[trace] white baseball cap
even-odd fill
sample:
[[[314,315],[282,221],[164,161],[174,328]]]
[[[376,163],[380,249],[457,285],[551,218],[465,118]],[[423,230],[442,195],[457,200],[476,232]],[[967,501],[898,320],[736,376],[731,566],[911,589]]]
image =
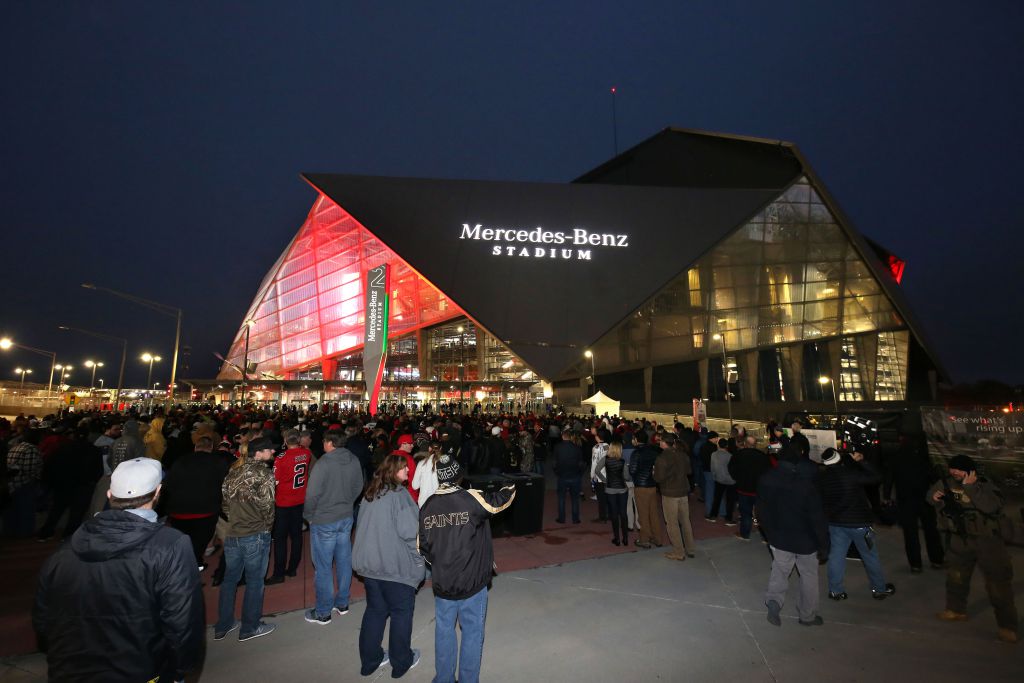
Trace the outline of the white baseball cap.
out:
[[[113,498],[128,499],[143,496],[153,492],[160,485],[163,475],[161,463],[154,459],[140,457],[122,462],[116,467],[111,476],[110,491]]]

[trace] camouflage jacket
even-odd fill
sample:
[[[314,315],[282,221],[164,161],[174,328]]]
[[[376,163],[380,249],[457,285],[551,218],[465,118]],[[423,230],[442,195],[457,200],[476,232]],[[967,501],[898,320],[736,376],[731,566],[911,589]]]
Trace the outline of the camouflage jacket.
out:
[[[272,469],[263,461],[248,460],[240,467],[230,469],[222,485],[222,507],[229,524],[226,535],[230,537],[242,537],[271,531],[275,512],[275,484]]]
[[[937,509],[938,529],[962,536],[969,537],[1000,535],[999,516],[1002,512],[1003,500],[1001,493],[995,485],[984,478],[980,478],[973,484],[963,485],[951,478],[943,478],[934,484],[927,495],[927,502]],[[947,491],[947,486],[953,500],[948,502],[944,499],[937,501],[933,500],[933,496],[936,491]]]

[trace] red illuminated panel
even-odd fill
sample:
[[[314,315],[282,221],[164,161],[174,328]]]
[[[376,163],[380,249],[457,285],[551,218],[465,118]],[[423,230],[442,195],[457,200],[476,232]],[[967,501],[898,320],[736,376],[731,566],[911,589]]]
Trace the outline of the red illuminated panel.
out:
[[[265,278],[244,320],[256,321],[250,332],[248,361],[258,364],[257,372],[277,375],[317,364],[324,359],[346,355],[362,348],[364,313],[363,283],[365,271],[384,263],[391,265],[391,294],[389,328],[392,339],[424,326],[465,314],[343,209],[325,196],[320,194],[295,238]],[[244,324],[232,344],[228,357],[229,362],[242,366],[245,340]],[[225,365],[220,374],[227,378],[239,374]]]
[[[905,261],[895,256],[890,254],[887,259],[887,265],[891,273],[897,282],[897,283],[901,283],[905,267]]]

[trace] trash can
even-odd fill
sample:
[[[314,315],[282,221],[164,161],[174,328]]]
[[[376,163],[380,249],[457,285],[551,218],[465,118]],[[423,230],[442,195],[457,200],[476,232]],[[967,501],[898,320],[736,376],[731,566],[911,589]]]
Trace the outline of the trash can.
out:
[[[508,532],[514,536],[519,536],[540,533],[543,527],[543,523],[545,488],[545,480],[542,474],[530,473],[513,473],[504,475],[514,482],[516,487],[516,496],[510,508],[506,511],[507,516],[506,524]]]
[[[475,489],[485,494],[495,492],[512,482],[503,475],[477,474],[465,476],[462,487],[466,489]],[[498,537],[509,533],[509,522],[511,509],[507,509],[490,517],[490,525],[493,537]]]

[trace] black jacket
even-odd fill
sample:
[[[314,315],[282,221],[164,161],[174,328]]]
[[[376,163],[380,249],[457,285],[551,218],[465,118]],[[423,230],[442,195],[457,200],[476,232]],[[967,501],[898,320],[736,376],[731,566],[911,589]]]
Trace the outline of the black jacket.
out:
[[[582,449],[570,441],[562,439],[555,447],[553,453],[554,460],[553,467],[554,471],[560,478],[569,479],[581,476],[584,470]]]
[[[461,600],[471,597],[488,585],[495,570],[492,540],[489,520],[490,516],[506,509],[515,498],[515,486],[511,484],[499,490],[486,494],[476,490],[467,490],[454,486],[443,486],[427,499],[420,511],[419,534],[419,550],[431,566],[433,591],[436,596],[449,600]]]
[[[803,555],[827,552],[829,544],[827,526],[821,500],[817,490],[812,482],[800,472],[796,464],[791,461],[780,461],[778,467],[767,472],[760,478],[757,489],[757,508],[760,525],[769,543],[777,549]]]
[[[48,644],[49,680],[54,681],[90,681],[138,683],[161,675],[175,681],[198,664],[204,633],[204,606],[197,567],[189,538],[178,531],[125,511],[107,510],[86,521],[41,569],[33,614],[33,626]]]
[[[711,456],[718,448],[716,443],[709,441],[705,441],[702,445],[699,454],[702,464],[703,471],[709,472],[711,468]]]
[[[809,457],[810,449],[809,441],[805,435],[800,432],[794,432],[792,436],[789,439],[790,444],[800,456],[805,458]]]
[[[829,525],[858,528],[871,525],[874,519],[870,504],[865,491],[866,486],[879,484],[881,480],[880,474],[873,466],[865,461],[857,463],[844,456],[842,463],[825,467],[819,478],[821,493]]]
[[[741,493],[756,494],[759,479],[772,467],[768,454],[754,448],[740,448],[729,461],[728,468],[730,475],[736,482],[737,491]]]
[[[656,486],[653,474],[654,466],[656,460],[660,453],[660,449],[650,444],[647,444],[634,450],[630,458],[629,469],[634,482],[634,486],[640,488],[652,488]]]
[[[626,483],[629,473],[624,460],[620,458],[616,459],[606,458],[604,464],[606,475],[606,489],[627,489]]]
[[[161,496],[163,512],[167,514],[217,514],[221,513],[222,493],[221,488],[229,467],[221,454],[202,451],[197,451],[179,457],[164,479]]]

